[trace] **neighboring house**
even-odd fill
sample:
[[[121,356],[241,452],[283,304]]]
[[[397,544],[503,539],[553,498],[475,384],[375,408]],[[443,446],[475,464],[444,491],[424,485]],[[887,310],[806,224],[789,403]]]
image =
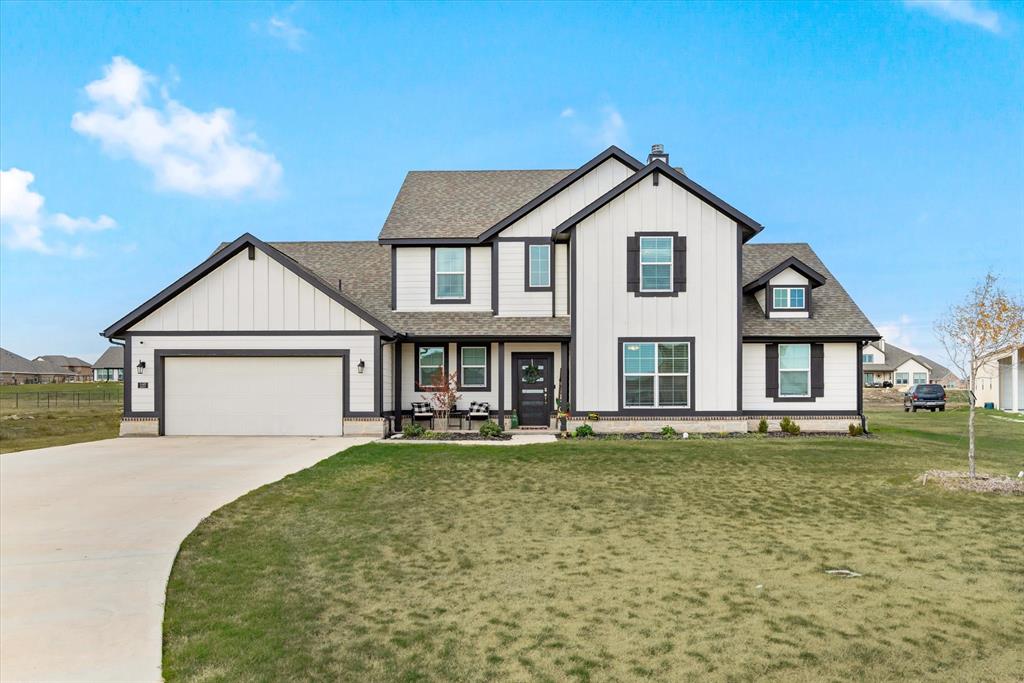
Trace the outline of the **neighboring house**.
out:
[[[559,402],[571,410],[573,423],[597,411],[603,430],[658,429],[667,423],[695,431],[745,431],[762,418],[796,417],[812,429],[844,430],[862,415],[861,347],[880,335],[807,244],[747,244],[763,227],[668,164],[668,156],[656,145],[645,164],[613,146],[577,169],[537,171],[432,171],[408,173],[376,242],[264,242],[248,233],[219,248],[203,263],[106,329],[104,336],[125,341],[126,401],[122,433],[211,434],[302,434],[381,433],[400,427],[415,401],[423,401],[440,372],[457,374],[465,408],[470,401],[487,402],[494,418],[507,426],[513,410],[522,426],[549,427]]]
[[[960,379],[949,369],[921,355],[911,353],[881,339],[866,345],[862,353],[863,371],[863,381],[865,386],[881,386],[887,382],[898,388],[906,388],[915,384],[938,383],[948,388],[960,388]]]
[[[0,347],[0,383],[7,384],[32,384],[61,383],[67,381],[73,381],[75,374],[64,368],[45,360],[30,360]]]
[[[1024,344],[997,354],[980,367],[977,375],[975,393],[978,406],[984,406],[990,403],[996,408],[1008,411],[1024,411],[1024,349]]]
[[[79,358],[60,355],[46,355],[35,358],[36,361],[42,360],[62,368],[72,374],[68,381],[80,382],[89,381],[92,377],[92,365]]]
[[[106,349],[103,353],[92,366],[93,370],[92,376],[94,381],[98,382],[115,381],[113,382],[122,381],[124,370],[124,350],[122,346],[117,345],[113,345]]]

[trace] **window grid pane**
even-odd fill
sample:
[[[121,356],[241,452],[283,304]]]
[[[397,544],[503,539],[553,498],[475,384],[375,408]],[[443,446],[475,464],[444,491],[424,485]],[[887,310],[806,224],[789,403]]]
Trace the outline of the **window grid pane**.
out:
[[[418,381],[421,386],[431,386],[439,379],[438,375],[443,372],[444,356],[444,347],[420,347],[418,361],[419,362]]]
[[[465,269],[465,259],[466,251],[461,248],[439,248],[435,250],[436,262],[436,272],[441,273],[464,273]]]
[[[779,344],[779,368],[783,370],[810,370],[810,344]]]
[[[437,274],[437,298],[449,298],[460,299],[465,298],[465,276],[461,274]]]
[[[640,253],[640,267],[641,291],[672,291],[673,237],[639,237]]]
[[[486,385],[486,372],[484,367],[467,367],[463,366],[463,386],[482,386]]]
[[[780,385],[779,390],[781,396],[805,396],[809,395],[809,371],[798,370],[800,371],[787,370],[780,372]]]
[[[804,308],[804,290],[799,288],[789,289],[790,295],[790,308]]]
[[[550,249],[549,245],[529,245],[530,287],[545,287],[550,285]]]

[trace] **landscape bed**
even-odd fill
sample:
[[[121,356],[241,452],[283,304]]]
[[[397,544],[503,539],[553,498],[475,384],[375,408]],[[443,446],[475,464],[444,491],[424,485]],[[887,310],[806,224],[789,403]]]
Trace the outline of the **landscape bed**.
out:
[[[215,511],[183,544],[169,580],[164,628],[164,676],[169,680],[644,680],[1016,680],[1024,663],[1024,577],[1021,497],[949,492],[916,480],[927,469],[964,469],[966,412],[905,414],[896,411],[871,415],[876,439],[712,439],[663,442],[563,442],[506,449],[454,445],[374,444],[349,450]],[[998,474],[1017,474],[1024,458],[1024,430],[1020,424],[979,416],[979,467]]]

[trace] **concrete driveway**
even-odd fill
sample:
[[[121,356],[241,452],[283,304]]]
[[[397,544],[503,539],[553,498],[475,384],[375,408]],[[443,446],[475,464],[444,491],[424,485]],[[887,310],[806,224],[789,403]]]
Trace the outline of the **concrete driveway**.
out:
[[[250,490],[307,467],[339,451],[372,440],[358,437],[166,437],[109,440],[0,455],[0,680],[152,681],[160,679],[162,616],[167,578],[180,543],[206,515]]]

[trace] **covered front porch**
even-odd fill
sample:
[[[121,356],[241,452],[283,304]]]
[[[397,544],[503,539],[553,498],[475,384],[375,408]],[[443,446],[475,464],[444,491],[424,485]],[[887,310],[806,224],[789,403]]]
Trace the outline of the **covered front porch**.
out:
[[[486,403],[490,418],[507,430],[515,427],[524,431],[555,430],[559,399],[569,402],[570,343],[568,337],[529,338],[421,337],[399,340],[390,345],[390,355],[385,349],[385,370],[391,357],[390,387],[384,386],[385,406],[389,406],[394,430],[399,431],[405,423],[414,418],[413,403],[430,403],[441,372],[453,378],[460,394],[455,414],[445,425],[434,423],[434,429],[477,429],[483,418],[474,419],[470,425],[465,418],[472,404]]]

